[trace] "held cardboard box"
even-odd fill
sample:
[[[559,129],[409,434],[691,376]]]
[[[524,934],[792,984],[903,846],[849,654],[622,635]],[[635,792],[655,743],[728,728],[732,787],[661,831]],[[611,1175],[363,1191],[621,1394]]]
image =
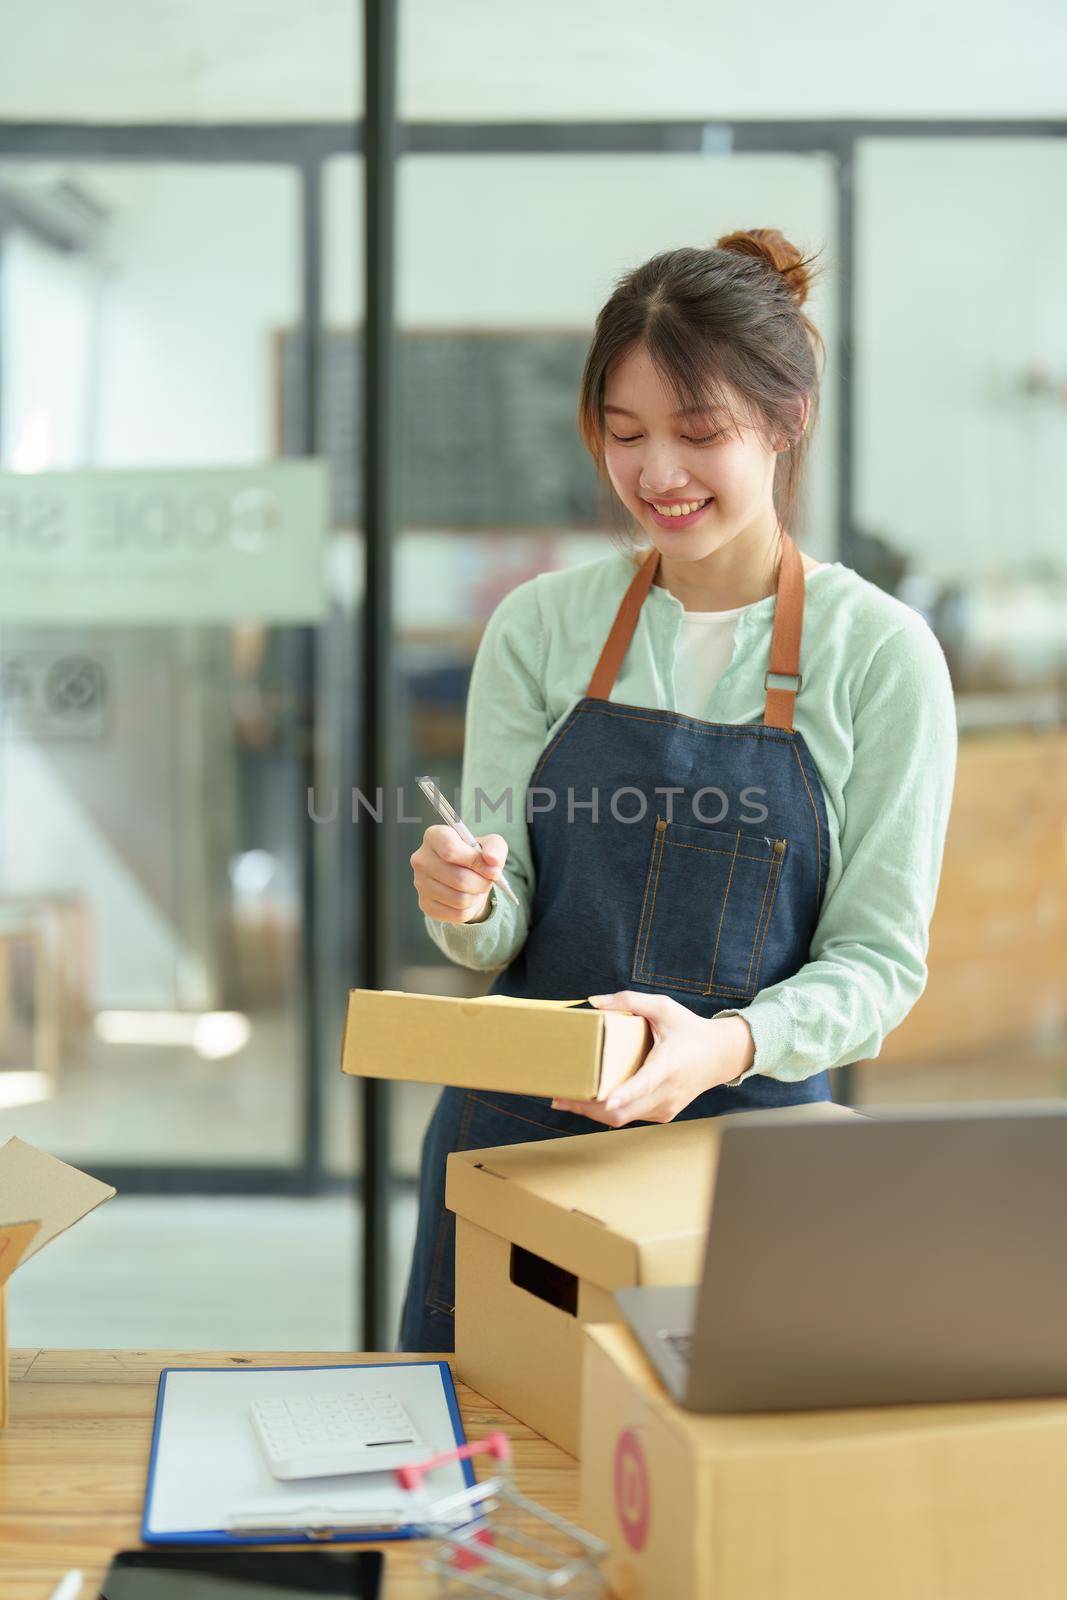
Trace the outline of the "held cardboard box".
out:
[[[645,1020],[631,1013],[578,1009],[583,1000],[549,1001],[490,996],[473,999],[385,990],[350,990],[342,1048],[342,1072],[353,1075],[586,1100],[603,1098],[635,1071],[651,1047],[651,1032]]]
[[[615,1319],[614,1289],[636,1285],[690,1284],[699,1280],[721,1133],[738,1118],[729,1116],[545,1140],[540,1142],[450,1154],[447,1165],[446,1204],[456,1215],[456,1370],[463,1381],[574,1455],[579,1447],[582,1324]],[[851,1117],[855,1113],[831,1104],[811,1104],[771,1113],[775,1118]]]
[[[0,1429],[8,1421],[8,1352],[6,1307],[7,1281],[18,1266],[116,1192],[113,1188],[46,1154],[19,1139],[11,1138],[0,1149]]]
[[[585,1329],[580,1523],[612,1545],[605,1569],[616,1600],[940,1600],[1060,1600],[1067,1570],[1067,1519],[1063,1514],[1063,1484],[1067,1469],[1067,1399],[967,1403],[737,1416],[698,1416],[672,1402],[627,1326],[618,1324]]]

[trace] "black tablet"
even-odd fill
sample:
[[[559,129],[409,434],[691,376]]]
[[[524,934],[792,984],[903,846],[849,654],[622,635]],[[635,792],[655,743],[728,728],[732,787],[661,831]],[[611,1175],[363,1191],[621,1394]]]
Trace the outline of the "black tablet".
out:
[[[210,1547],[177,1551],[151,1550],[123,1551],[114,1557],[100,1589],[100,1600],[308,1600],[322,1596],[342,1597],[346,1600],[379,1600],[383,1561],[380,1552],[338,1550],[290,1551],[249,1551]]]

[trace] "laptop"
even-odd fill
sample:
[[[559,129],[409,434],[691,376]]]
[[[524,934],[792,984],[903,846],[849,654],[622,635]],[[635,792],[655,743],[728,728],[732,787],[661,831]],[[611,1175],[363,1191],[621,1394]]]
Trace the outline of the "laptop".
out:
[[[732,1118],[722,1132],[702,1281],[698,1288],[633,1288],[616,1291],[615,1300],[671,1394],[689,1411],[730,1413],[975,1400],[1067,1394],[1067,1104],[1037,1101],[913,1107],[840,1120],[796,1120],[787,1112],[752,1112]]]

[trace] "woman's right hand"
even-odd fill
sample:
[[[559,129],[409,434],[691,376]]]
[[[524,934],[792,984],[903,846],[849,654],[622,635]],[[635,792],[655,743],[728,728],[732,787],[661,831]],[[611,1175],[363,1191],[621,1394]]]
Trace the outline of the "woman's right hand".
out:
[[[422,843],[410,858],[420,909],[435,920],[462,925],[483,919],[491,884],[500,877],[508,852],[507,842],[500,835],[488,834],[480,837],[478,847],[469,845],[447,824],[433,824],[425,830]]]

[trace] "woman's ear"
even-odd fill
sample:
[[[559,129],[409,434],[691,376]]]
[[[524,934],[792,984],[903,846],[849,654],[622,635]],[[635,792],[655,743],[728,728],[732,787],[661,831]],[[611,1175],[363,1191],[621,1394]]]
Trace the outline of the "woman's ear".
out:
[[[780,453],[791,448],[793,444],[798,442],[805,432],[810,414],[810,397],[806,395],[793,405],[792,409],[794,421],[793,430],[788,437],[778,439],[775,444],[775,453]]]

